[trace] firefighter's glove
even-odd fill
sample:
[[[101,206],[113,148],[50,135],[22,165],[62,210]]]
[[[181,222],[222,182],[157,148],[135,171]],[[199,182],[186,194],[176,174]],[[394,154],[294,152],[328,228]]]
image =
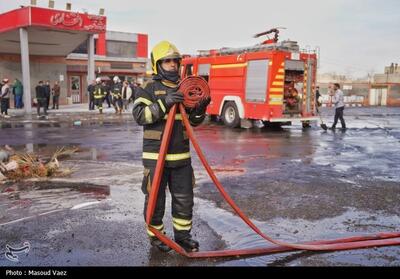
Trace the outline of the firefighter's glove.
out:
[[[207,107],[210,103],[211,102],[211,98],[209,97],[205,99],[200,102],[199,103],[195,108],[194,110],[196,115],[203,115],[206,111]]]
[[[178,91],[173,92],[169,93],[165,96],[165,98],[164,100],[167,107],[169,109],[175,104],[176,104],[180,103],[184,101],[184,97],[182,93]]]

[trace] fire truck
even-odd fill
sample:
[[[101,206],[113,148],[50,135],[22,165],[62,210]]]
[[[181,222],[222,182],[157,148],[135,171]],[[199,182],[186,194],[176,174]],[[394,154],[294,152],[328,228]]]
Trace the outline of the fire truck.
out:
[[[201,51],[195,56],[184,56],[181,69],[181,75],[185,77],[194,75],[203,77],[208,83],[210,87],[212,100],[207,110],[207,114],[214,118],[221,118],[225,125],[232,128],[240,126],[243,120],[261,120],[266,125],[272,124],[289,125],[294,121],[301,121],[304,127],[308,127],[310,122],[318,119],[316,112],[315,91],[317,60],[317,51],[301,50],[295,41],[278,41],[279,29],[275,28],[268,31],[255,35],[255,37],[275,33],[274,39],[268,39],[261,43],[250,47],[236,48],[225,48]]]

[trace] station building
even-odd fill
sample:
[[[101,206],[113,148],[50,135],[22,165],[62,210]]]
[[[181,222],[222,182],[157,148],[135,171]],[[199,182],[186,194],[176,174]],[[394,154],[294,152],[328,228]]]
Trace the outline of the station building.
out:
[[[148,34],[107,31],[107,20],[106,16],[71,11],[70,6],[63,10],[39,7],[31,5],[0,14],[0,79],[7,78],[12,82],[17,78],[24,84],[24,102],[26,112],[30,113],[32,109],[32,102],[35,96],[35,88],[40,80],[45,81],[49,80],[52,87],[55,81],[60,81],[61,90],[60,104],[84,103],[88,101],[87,89],[88,83],[98,77],[107,80],[118,74],[121,80],[127,80],[142,83],[146,73],[148,46]]]

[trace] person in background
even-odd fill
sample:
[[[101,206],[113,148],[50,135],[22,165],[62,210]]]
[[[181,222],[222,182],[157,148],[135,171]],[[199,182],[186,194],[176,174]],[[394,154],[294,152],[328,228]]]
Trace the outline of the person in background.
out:
[[[123,104],[122,93],[122,89],[123,85],[121,81],[118,76],[115,76],[113,79],[113,83],[111,87],[112,101],[112,103],[115,109],[115,113],[117,113],[122,114]]]
[[[87,89],[89,98],[89,110],[94,110],[95,108],[95,104],[94,93],[96,84],[96,80],[93,80],[91,84],[89,85]]]
[[[100,77],[96,78],[96,84],[94,90],[94,94],[95,104],[99,110],[100,114],[104,113],[103,112],[103,108],[104,98],[108,97],[106,95],[106,93],[107,87],[106,87],[104,82],[102,82]]]
[[[129,103],[132,97],[132,89],[129,85],[128,81],[125,81],[123,82],[122,95],[124,110],[127,111],[128,109]]]
[[[103,89],[105,90],[105,94],[104,99],[107,103],[109,109],[111,106],[112,100],[111,91],[111,87],[104,81],[103,80],[102,85]]]
[[[319,86],[316,87],[315,98],[316,110],[319,114],[319,106],[320,108],[322,104],[321,101],[321,95],[319,90]]]
[[[55,83],[52,89],[53,99],[53,109],[59,109],[59,102],[60,90],[60,86],[58,81],[55,81]]]
[[[12,91],[8,83],[9,83],[9,79],[8,78],[4,78],[3,80],[3,84],[1,88],[0,95],[1,110],[0,111],[2,116],[6,118],[9,118],[8,111],[10,105],[10,101],[9,101],[11,94]]]
[[[45,117],[46,115],[47,117],[47,93],[46,88],[43,84],[43,81],[39,81],[39,82],[35,89],[36,93],[37,105],[37,114],[39,118],[40,116],[40,108],[43,107]]]
[[[343,115],[345,105],[344,102],[344,95],[342,91],[340,90],[340,86],[337,82],[336,84],[335,82],[332,95],[332,103],[333,103],[335,107],[335,111],[334,122],[331,128],[333,131],[336,127],[336,125],[339,119],[340,119],[342,128],[345,131],[346,127],[345,121]]]
[[[21,82],[17,79],[15,79],[13,86],[13,88],[15,96],[15,108],[20,109],[24,108],[23,107],[23,86]]]
[[[46,97],[46,111],[49,110],[50,100],[51,93],[50,82],[51,81],[47,80],[44,86]]]

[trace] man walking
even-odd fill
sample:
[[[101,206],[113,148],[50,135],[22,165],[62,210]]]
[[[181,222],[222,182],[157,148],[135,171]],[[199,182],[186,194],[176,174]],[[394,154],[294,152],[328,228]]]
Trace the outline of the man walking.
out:
[[[91,84],[89,85],[87,89],[89,98],[89,110],[94,110],[95,108],[95,104],[94,93],[96,85],[96,80],[93,80]]]
[[[336,127],[336,124],[340,118],[342,129],[346,129],[346,126],[345,121],[343,117],[344,107],[345,107],[344,100],[344,95],[342,91],[340,90],[340,86],[337,82],[334,85],[334,91],[332,95],[332,103],[334,104],[335,108],[335,113],[334,122],[331,128],[333,131]]]
[[[96,84],[94,90],[94,96],[95,104],[99,110],[100,114],[104,113],[103,112],[103,105],[104,99],[106,95],[106,91],[105,87],[102,82],[100,77],[99,77],[97,78],[96,79]]]
[[[116,76],[113,78],[113,82],[114,82],[111,88],[112,99],[112,103],[115,109],[115,113],[117,113],[122,114],[123,104],[122,93],[122,89],[123,85],[122,85],[121,81],[118,76]]]

